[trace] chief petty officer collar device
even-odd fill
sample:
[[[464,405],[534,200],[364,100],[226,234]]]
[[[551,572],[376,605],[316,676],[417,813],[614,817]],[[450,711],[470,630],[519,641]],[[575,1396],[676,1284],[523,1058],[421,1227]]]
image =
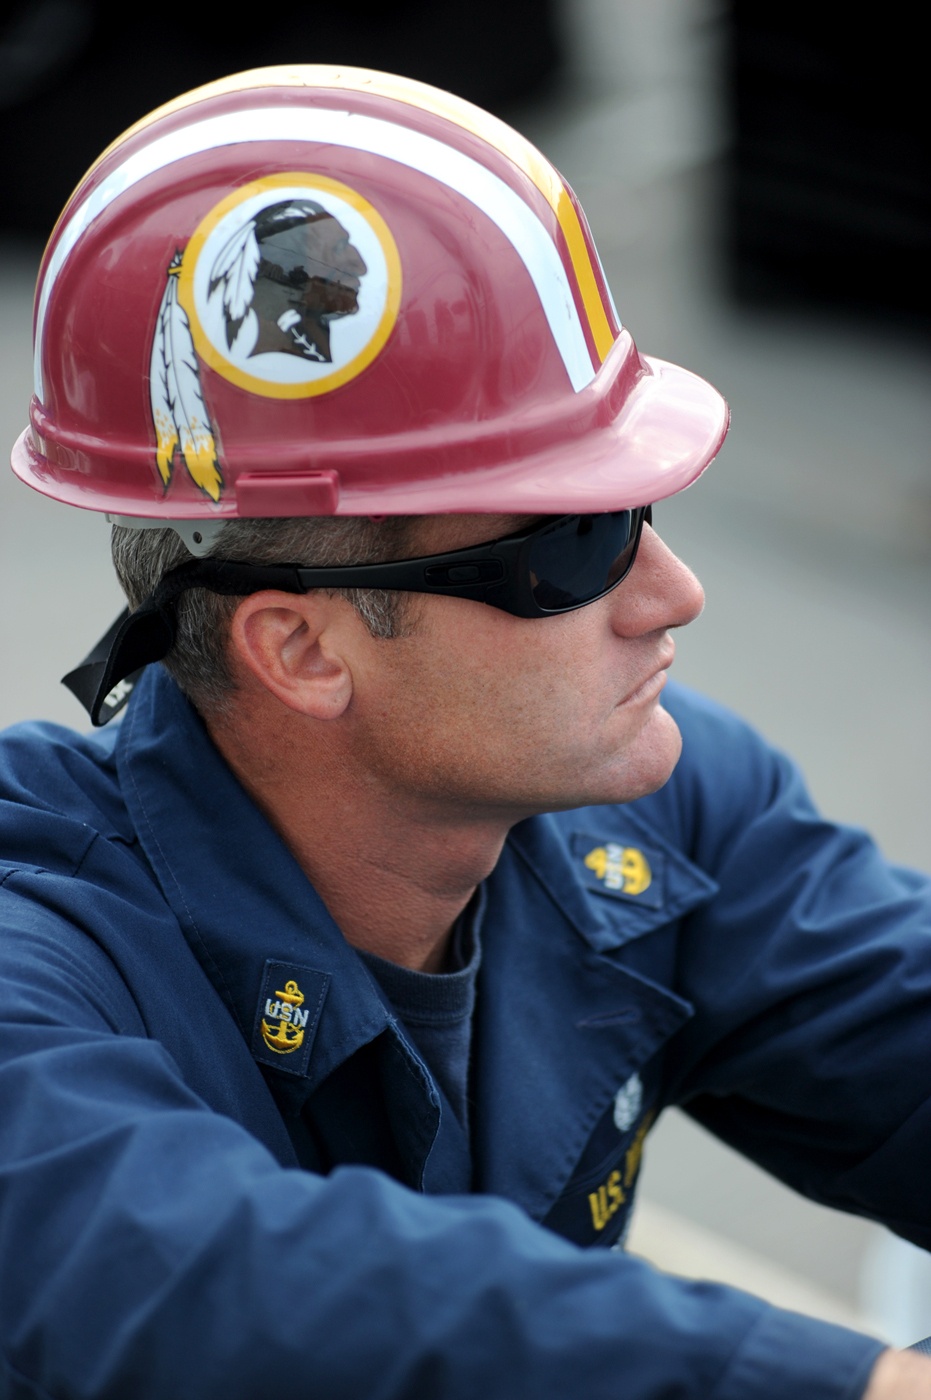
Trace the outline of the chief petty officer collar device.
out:
[[[495,118],[448,94],[404,78],[352,68],[302,66],[256,70],[198,89],[161,108],[120,137],[85,176],[57,223],[40,268],[35,315],[35,388],[28,427],[13,448],[13,470],[38,491],[136,528],[171,526],[198,557],[172,571],[133,616],[123,618],[68,682],[101,722],[119,709],[131,671],[168,653],[174,634],[174,604],[184,589],[198,585],[237,595],[258,588],[378,586],[477,598],[527,617],[584,605],[614,585],[633,561],[646,506],[688,486],[716,455],[728,427],[727,405],[709,384],[686,370],[640,353],[618,319],[583,212],[560,175],[530,143]],[[429,559],[320,571],[294,566],[233,566],[216,557],[221,525],[236,517],[429,515],[460,512],[510,514],[545,522],[516,536]]]

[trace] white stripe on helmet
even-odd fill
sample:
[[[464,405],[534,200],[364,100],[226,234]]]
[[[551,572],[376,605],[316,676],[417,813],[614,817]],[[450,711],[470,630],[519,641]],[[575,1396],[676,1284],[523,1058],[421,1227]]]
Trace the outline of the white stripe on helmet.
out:
[[[41,403],[43,390],[41,364],[43,332],[49,298],[58,275],[83,233],[114,200],[151,174],[191,155],[224,146],[263,141],[302,141],[336,145],[384,156],[441,182],[463,196],[492,219],[517,252],[531,277],[573,389],[577,392],[593,382],[595,370],[560,254],[542,220],[520,195],[480,163],[435,138],[385,120],[343,110],[278,106],[226,113],[189,124],[152,141],[109,172],[74,211],[60,231],[44,274],[36,310],[35,363],[35,394]]]

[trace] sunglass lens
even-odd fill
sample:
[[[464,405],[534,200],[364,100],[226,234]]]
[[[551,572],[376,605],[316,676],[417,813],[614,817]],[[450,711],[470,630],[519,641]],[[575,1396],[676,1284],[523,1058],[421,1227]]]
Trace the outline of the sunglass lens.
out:
[[[622,580],[634,562],[645,512],[643,508],[601,514],[566,517],[540,533],[531,543],[530,566],[534,600],[540,608],[554,612],[570,609],[600,597]]]

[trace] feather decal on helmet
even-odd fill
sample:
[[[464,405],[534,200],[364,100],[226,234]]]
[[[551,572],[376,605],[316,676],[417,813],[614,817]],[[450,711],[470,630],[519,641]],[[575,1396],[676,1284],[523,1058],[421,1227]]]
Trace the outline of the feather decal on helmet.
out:
[[[151,404],[157,441],[156,463],[165,488],[171,483],[176,452],[180,452],[192,481],[215,502],[219,501],[223,480],[217,458],[214,431],[201,389],[198,365],[187,315],[178,298],[178,278],[182,265],[181,253],[175,255],[168,269],[167,283],[160,307],[152,351],[150,383]]]
[[[261,255],[255,233],[255,220],[251,219],[243,228],[237,230],[220,251],[211,270],[209,296],[213,295],[217,287],[222,283],[222,295],[227,341],[227,345],[231,348],[253,300],[256,274],[261,263]]]

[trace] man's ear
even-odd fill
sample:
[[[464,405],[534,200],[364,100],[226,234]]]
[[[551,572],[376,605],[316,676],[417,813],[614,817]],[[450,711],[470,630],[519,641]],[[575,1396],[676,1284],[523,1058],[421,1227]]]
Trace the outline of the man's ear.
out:
[[[230,632],[231,661],[244,669],[269,692],[295,712],[319,719],[337,719],[349,705],[353,691],[353,679],[343,644],[349,640],[349,622],[358,615],[342,599],[321,593],[293,594],[268,589],[246,597],[239,603],[232,620]]]

